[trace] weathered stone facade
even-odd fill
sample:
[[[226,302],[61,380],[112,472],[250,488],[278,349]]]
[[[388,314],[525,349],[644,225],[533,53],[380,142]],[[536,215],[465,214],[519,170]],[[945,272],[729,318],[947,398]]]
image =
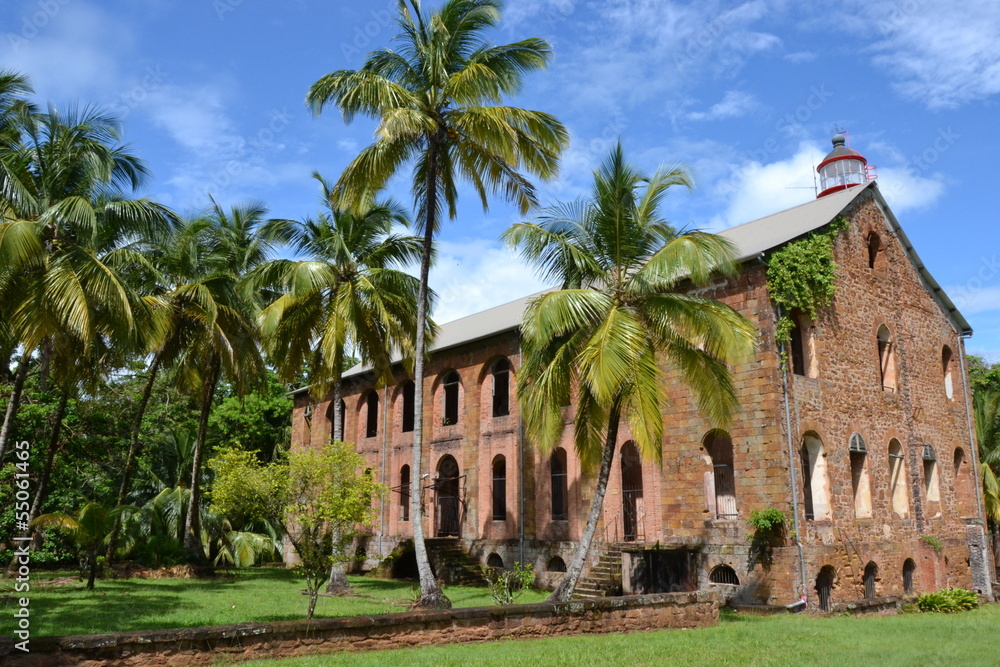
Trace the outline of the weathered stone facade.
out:
[[[874,183],[844,199],[850,227],[836,239],[837,294],[814,322],[800,322],[803,360],[785,375],[775,338],[776,311],[767,291],[765,255],[747,258],[741,275],[698,291],[733,306],[759,327],[760,343],[756,357],[732,369],[742,409],[723,433],[701,415],[686,388],[667,373],[662,463],[623,456],[631,435],[623,428],[597,537],[600,543],[627,543],[627,549],[685,550],[690,555],[686,587],[707,587],[714,569],[724,564],[762,602],[788,604],[806,595],[811,606],[819,603],[818,575],[825,566],[834,570],[830,603],[865,598],[864,570],[869,569],[869,597],[919,592],[952,584],[989,592],[989,554],[985,551],[975,473],[976,453],[969,417],[970,394],[964,371],[962,331],[916,263]],[[467,551],[484,561],[493,553],[507,563],[529,561],[548,584],[558,578],[556,557],[568,562],[589,508],[595,474],[582,470],[572,446],[573,406],[566,406],[565,459],[567,515],[554,517],[553,454],[539,452],[522,433],[514,393],[520,358],[516,325],[504,332],[435,351],[427,370],[424,463],[423,493],[427,536],[456,532],[444,525],[436,479],[446,456],[454,457],[459,471],[459,536]],[[378,531],[366,542],[369,556],[385,555],[413,532],[401,509],[400,470],[411,462],[412,433],[402,433],[403,400],[399,386],[379,389],[379,423],[375,437],[366,437],[371,378],[361,372],[344,380],[345,430],[394,494],[383,506]],[[750,560],[751,543],[746,522],[751,512],[772,507],[784,511],[789,519],[784,543],[771,548],[768,568]],[[317,445],[331,436],[330,400],[318,403],[307,420],[308,396],[299,394],[293,418],[293,443]],[[511,363],[509,415],[493,417],[493,363],[500,358]],[[451,369],[460,375],[458,423],[446,424],[442,380]],[[493,487],[504,490],[505,516],[494,519]],[[493,481],[497,456],[505,457],[504,484]]]

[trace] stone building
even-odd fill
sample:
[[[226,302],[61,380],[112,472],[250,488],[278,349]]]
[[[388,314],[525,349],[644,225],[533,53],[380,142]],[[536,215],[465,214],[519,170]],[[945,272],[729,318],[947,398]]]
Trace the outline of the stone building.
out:
[[[832,151],[819,167],[822,191],[816,200],[722,232],[735,245],[744,267],[740,275],[698,291],[730,305],[758,325],[761,340],[755,358],[733,369],[742,408],[726,431],[705,420],[680,382],[667,381],[662,463],[641,459],[624,424],[592,557],[580,588],[583,592],[688,590],[716,585],[771,603],[790,604],[805,595],[809,605],[828,609],[838,602],[932,590],[953,584],[990,594],[991,569],[978,490],[977,460],[963,352],[970,326],[927,271],[857,154],[837,135]],[[348,372],[342,382],[344,439],[354,442],[392,494],[381,506],[378,528],[363,545],[371,561],[386,555],[412,535],[409,494],[422,493],[424,528],[432,550],[457,543],[470,558],[493,565],[531,562],[544,583],[553,584],[564,570],[583,528],[593,492],[596,471],[583,470],[572,446],[573,404],[564,408],[567,426],[562,447],[542,455],[523,431],[514,391],[521,362],[518,329],[528,297],[443,325],[426,372],[423,480],[411,474],[414,384],[399,367],[395,386],[377,387],[362,367]],[[834,301],[811,322],[794,313],[797,323],[784,372],[775,340],[776,309],[767,292],[766,253],[831,222],[839,215],[851,223],[834,244],[838,275]],[[293,444],[319,444],[331,437],[333,405],[329,399],[314,404],[302,389],[294,395]],[[772,545],[753,544],[746,521],[752,511],[776,507],[788,516],[785,533]]]

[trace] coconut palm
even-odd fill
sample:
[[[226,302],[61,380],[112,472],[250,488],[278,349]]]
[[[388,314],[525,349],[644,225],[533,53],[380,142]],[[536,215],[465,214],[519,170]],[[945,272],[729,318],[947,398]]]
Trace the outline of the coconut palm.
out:
[[[175,364],[181,382],[199,395],[201,410],[191,473],[191,496],[183,529],[185,547],[198,556],[204,555],[200,537],[201,478],[210,411],[219,382],[225,378],[237,395],[243,395],[261,382],[265,376],[256,317],[270,296],[258,281],[258,270],[279,243],[286,240],[290,221],[266,219],[266,207],[256,202],[233,206],[228,212],[213,201],[211,210],[201,222],[200,262],[191,269],[202,272],[180,288],[175,288],[172,299],[183,303],[183,313],[177,322],[169,356],[165,361]]]
[[[98,553],[110,532],[117,516],[130,511],[135,508],[121,507],[110,509],[98,503],[92,502],[84,505],[76,516],[54,513],[42,515],[34,520],[34,526],[42,528],[57,528],[66,532],[76,542],[84,556],[84,561],[89,571],[87,589],[93,591],[98,567]]]
[[[598,465],[597,485],[583,535],[567,572],[551,600],[570,600],[589,551],[600,516],[622,419],[626,422],[641,453],[658,461],[661,455],[662,407],[665,401],[666,369],[673,371],[692,389],[703,412],[715,423],[723,424],[739,406],[728,367],[753,353],[756,331],[750,322],[728,306],[714,300],[676,291],[685,284],[703,285],[721,274],[731,275],[737,271],[728,242],[717,236],[696,231],[678,232],[660,215],[659,208],[670,187],[691,185],[684,168],[661,169],[648,178],[626,163],[620,143],[595,173],[591,199],[549,208],[534,221],[513,225],[503,236],[544,278],[560,282],[560,288],[532,300],[523,316],[523,363],[517,388],[528,435],[544,452],[559,445],[564,426],[561,406],[569,405],[572,388],[576,387],[575,448],[584,466]]]
[[[1000,553],[1000,393],[986,388],[978,388],[973,394],[973,412],[978,445],[983,504],[987,520],[992,529],[993,550],[995,555]]]
[[[321,200],[327,210],[315,218],[301,223],[295,235],[295,249],[306,258],[299,261],[277,260],[267,269],[277,274],[288,291],[264,310],[261,318],[263,338],[281,379],[288,382],[297,378],[304,365],[313,398],[319,400],[333,390],[333,437],[342,439],[340,378],[345,364],[345,349],[351,348],[362,361],[372,366],[379,382],[392,382],[391,366],[387,361],[395,348],[403,350],[411,349],[416,325],[413,305],[418,297],[419,282],[400,268],[420,258],[421,240],[417,237],[396,234],[394,227],[410,225],[405,211],[393,200],[375,201],[355,212],[338,210],[331,202],[332,186],[318,174],[313,174],[321,186]],[[350,588],[342,566],[335,561],[327,592],[344,592]]]
[[[554,176],[569,135],[561,123],[551,115],[504,105],[503,100],[519,91],[525,74],[545,67],[552,53],[547,42],[534,38],[496,47],[486,40],[486,33],[500,22],[501,0],[448,0],[433,14],[424,11],[420,0],[399,0],[399,34],[394,38],[399,50],[384,48],[372,52],[360,70],[338,70],[319,79],[310,89],[306,99],[316,113],[331,105],[339,109],[348,123],[358,114],[379,120],[375,140],[350,163],[333,189],[337,207],[359,210],[396,174],[410,165],[419,228],[423,235],[414,355],[414,383],[423,388],[428,308],[428,279],[434,236],[444,215],[455,219],[459,181],[467,182],[478,195],[485,210],[490,195],[498,195],[517,206],[524,213],[536,204],[535,188],[522,171],[547,179]],[[450,604],[437,586],[427,558],[422,522],[413,524],[415,550],[421,585],[420,606],[446,606]],[[423,391],[415,394],[416,419],[413,442],[413,473],[419,480],[423,435]],[[419,494],[413,494],[413,516],[422,516]]]
[[[0,263],[17,282],[13,291],[0,284],[0,304],[4,309],[2,320],[12,329],[23,351],[16,378],[23,373],[33,352],[40,347],[40,387],[46,389],[54,346],[53,336],[69,336],[80,342],[84,354],[89,354],[89,346],[104,334],[124,343],[134,337],[136,312],[148,307],[117,274],[115,266],[143,260],[126,246],[129,238],[162,228],[172,216],[169,210],[144,198],[131,199],[126,195],[143,184],[147,172],[142,162],[121,144],[117,120],[92,108],[61,113],[51,108],[46,114],[35,114],[23,124],[21,141],[9,154],[10,178],[15,179],[24,197],[4,200],[8,208],[0,225]],[[11,398],[0,435],[0,456],[7,445],[21,395],[16,391]]]

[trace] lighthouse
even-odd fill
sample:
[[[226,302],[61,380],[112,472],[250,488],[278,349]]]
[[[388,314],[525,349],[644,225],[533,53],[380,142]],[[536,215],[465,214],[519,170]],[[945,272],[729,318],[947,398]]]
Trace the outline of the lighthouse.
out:
[[[874,167],[868,165],[866,158],[859,153],[846,146],[846,138],[844,134],[838,133],[832,139],[833,149],[816,168],[820,178],[820,190],[818,198],[858,185],[862,185],[874,179]]]

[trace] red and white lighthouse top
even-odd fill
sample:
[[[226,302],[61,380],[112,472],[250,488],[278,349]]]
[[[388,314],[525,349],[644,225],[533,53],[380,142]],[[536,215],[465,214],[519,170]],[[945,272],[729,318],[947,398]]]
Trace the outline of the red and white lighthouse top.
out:
[[[868,180],[865,168],[867,164],[866,158],[856,151],[846,147],[846,137],[842,134],[837,134],[832,138],[833,149],[817,167],[820,178],[820,191],[817,197],[822,197],[845,189],[851,186],[865,184]]]

